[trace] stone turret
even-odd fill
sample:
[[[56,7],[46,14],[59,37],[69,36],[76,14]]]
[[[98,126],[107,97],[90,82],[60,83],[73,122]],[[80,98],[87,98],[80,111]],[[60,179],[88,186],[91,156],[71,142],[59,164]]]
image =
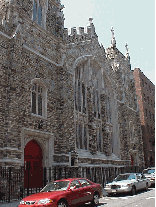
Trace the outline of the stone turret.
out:
[[[95,27],[92,21],[93,21],[93,18],[89,18],[89,21],[87,26],[85,27],[73,27],[68,29],[64,29],[64,33],[66,40],[66,41],[68,44],[72,43],[76,43],[93,39],[98,39],[98,37],[95,31]]]
[[[126,42],[125,46],[126,48],[126,52],[125,56],[127,59],[131,59],[130,58],[128,50],[128,44]]]
[[[111,31],[112,33],[111,46],[113,48],[117,47],[116,46],[116,42],[114,34],[114,30],[112,26]]]

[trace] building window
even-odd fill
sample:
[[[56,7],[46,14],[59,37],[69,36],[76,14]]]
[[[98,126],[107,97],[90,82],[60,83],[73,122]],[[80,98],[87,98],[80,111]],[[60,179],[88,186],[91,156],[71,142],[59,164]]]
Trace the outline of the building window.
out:
[[[36,83],[32,85],[32,113],[42,116],[42,103],[43,99],[42,96],[43,96],[42,92],[42,88],[38,83],[37,85]]]
[[[144,88],[144,80],[142,78],[142,84]]]
[[[147,118],[147,109],[145,109],[145,115]]]
[[[34,0],[33,11],[33,21],[35,21],[36,23],[37,19],[37,4],[35,0]]]
[[[97,115],[98,117],[96,118],[100,119],[100,106],[99,95],[98,91],[96,91],[97,103]]]
[[[38,17],[38,23],[41,27],[42,21],[42,8],[39,4]]]
[[[78,104],[79,112],[81,112],[81,85],[79,80],[78,82]]]
[[[134,141],[134,127],[132,121],[130,121],[129,125],[130,139],[133,143]]]
[[[93,87],[93,107],[94,117],[96,117],[96,99],[95,101],[96,98],[95,93],[95,89]]]
[[[83,149],[83,147],[82,142],[83,144],[82,139],[82,127],[83,126],[79,125],[79,148],[82,149]]]
[[[102,152],[102,138],[101,129],[98,129],[97,132],[97,151]]]
[[[83,105],[83,113],[86,113],[86,107],[85,94],[85,86],[83,82],[82,87],[82,91]]]
[[[77,67],[75,70],[75,95],[74,93],[75,99],[75,110],[77,110],[82,113],[85,113],[86,115],[86,87],[84,82],[83,84],[81,80],[80,79],[81,75],[80,77],[81,74],[79,73],[81,73],[80,68]]]
[[[77,110],[78,109],[77,104],[77,81],[75,81],[75,110]]]
[[[46,108],[47,102],[47,94],[45,86],[41,83],[39,79],[35,79],[37,80],[34,80],[32,84],[32,87],[31,104],[32,102],[31,107],[31,113],[34,114],[41,116],[45,118],[46,118],[47,111],[46,110],[47,106]]]
[[[76,145],[78,149],[79,147],[79,135],[78,126],[80,125],[76,124]]]
[[[151,107],[153,107],[153,103],[151,99]]]
[[[87,128],[86,126],[82,127],[82,124],[78,124],[77,122],[76,127],[76,145],[78,149],[82,149],[86,150],[88,149],[88,145],[87,132]]]
[[[87,142],[87,129],[88,128],[84,127],[84,149],[87,150],[88,143]]]
[[[43,8],[42,7],[39,1],[34,0],[33,7],[33,21],[34,21],[40,25],[41,26],[43,26],[42,21],[43,14],[42,13]]]

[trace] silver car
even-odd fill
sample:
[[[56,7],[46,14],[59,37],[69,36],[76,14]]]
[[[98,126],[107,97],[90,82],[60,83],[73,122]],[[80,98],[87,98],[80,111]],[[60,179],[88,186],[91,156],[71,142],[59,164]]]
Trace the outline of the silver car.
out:
[[[120,174],[115,178],[113,182],[106,184],[105,188],[103,189],[107,192],[105,193],[111,194],[122,193],[126,193],[131,192],[132,196],[133,195],[135,194],[137,190],[145,189],[148,190],[148,188],[151,184],[149,179],[146,178],[143,174],[135,173],[126,173],[124,174]]]
[[[151,185],[154,184],[155,184],[155,167],[151,167],[151,168],[144,169],[142,173],[143,173],[146,178],[150,179]]]

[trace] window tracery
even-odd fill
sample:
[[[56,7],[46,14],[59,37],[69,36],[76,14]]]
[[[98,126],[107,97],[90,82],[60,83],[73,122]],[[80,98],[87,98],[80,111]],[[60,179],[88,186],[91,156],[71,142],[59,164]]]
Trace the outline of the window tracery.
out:
[[[40,0],[34,0],[33,3],[33,16],[32,14],[33,18],[32,16],[33,21],[34,21],[39,25],[45,28],[45,18],[46,14],[45,13],[46,9],[46,5],[44,1]]]
[[[46,90],[42,83],[38,80],[34,80],[32,83],[31,101],[31,113],[37,115],[41,116],[46,118],[46,101],[47,103],[46,96]]]
[[[93,111],[94,121],[99,123],[98,124],[94,123],[95,126],[96,124],[96,131],[95,144],[97,148],[97,151],[102,152],[103,139],[102,136],[102,127],[99,127],[101,122],[100,121],[101,117],[100,100],[100,90],[99,86],[101,78],[101,70],[99,70],[99,66],[93,61],[88,60],[87,62],[85,59],[85,62],[78,64],[76,68],[75,69],[75,81],[74,86],[75,84],[74,97],[75,102],[76,120],[76,145],[78,149],[88,150],[89,145],[88,128],[87,118],[88,114],[87,93],[89,88],[91,95],[91,100],[90,98],[91,104],[88,106],[92,106],[92,108],[90,108],[89,113]],[[89,77],[88,75],[89,72]]]

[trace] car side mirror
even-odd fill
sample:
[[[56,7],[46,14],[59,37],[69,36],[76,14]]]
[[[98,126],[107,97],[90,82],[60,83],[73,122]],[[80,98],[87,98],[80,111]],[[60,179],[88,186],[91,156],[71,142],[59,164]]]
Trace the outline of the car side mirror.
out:
[[[76,189],[76,186],[72,186],[74,187],[70,187],[70,190],[72,190]]]

